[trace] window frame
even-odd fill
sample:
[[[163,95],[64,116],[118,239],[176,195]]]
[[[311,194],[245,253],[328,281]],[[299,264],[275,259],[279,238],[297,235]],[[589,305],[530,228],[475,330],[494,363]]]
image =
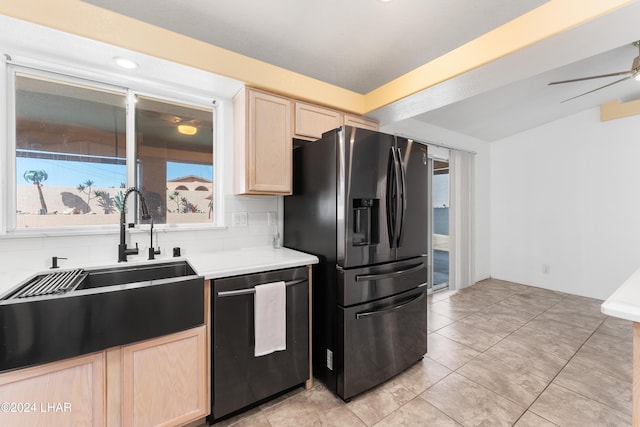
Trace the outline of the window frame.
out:
[[[207,228],[224,228],[224,216],[222,207],[223,197],[222,175],[220,173],[221,167],[221,162],[216,163],[216,159],[220,159],[221,151],[219,148],[222,144],[218,144],[219,124],[218,116],[220,112],[216,100],[206,99],[209,103],[207,104],[202,103],[203,98],[199,100],[201,103],[191,102],[186,98],[172,96],[168,94],[162,95],[156,93],[144,91],[130,91],[129,94],[131,101],[127,100],[127,105],[135,105],[135,98],[138,96],[150,98],[161,101],[180,104],[197,108],[212,110],[212,125],[213,129],[212,136],[213,147],[212,151],[213,157],[212,161],[213,173],[213,218],[220,221],[216,221],[209,223],[182,223],[158,224],[157,227],[160,230],[172,229],[178,226],[181,230]],[[138,185],[138,180],[135,161],[137,156],[135,138],[135,115],[136,112],[134,108],[127,108],[127,150],[132,149],[134,162],[127,162],[127,183],[131,174],[134,178],[134,182]],[[134,124],[131,128],[131,137],[129,134],[129,120],[131,120]],[[129,151],[127,151],[127,161],[129,158]],[[130,145],[128,141],[132,141]]]
[[[222,112],[215,98],[200,95],[181,88],[177,89],[145,79],[136,82],[128,78],[124,79],[128,84],[114,84],[115,76],[88,70],[84,73],[72,73],[67,69],[61,69],[53,64],[48,66],[37,61],[35,66],[27,61],[23,63],[13,62],[9,56],[5,56],[0,72],[0,95],[5,95],[6,103],[3,114],[0,108],[0,124],[7,131],[5,149],[0,151],[0,169],[4,169],[5,173],[0,174],[0,189],[2,193],[0,204],[0,237],[16,236],[104,234],[118,232],[119,228],[117,224],[70,226],[56,226],[32,228],[17,228],[16,130],[16,74],[55,80],[63,83],[76,84],[98,90],[104,90],[124,94],[126,101],[126,171],[127,187],[138,186],[136,170],[135,117],[135,96],[146,96],[162,101],[177,103],[211,111],[213,126],[212,138],[213,146],[213,220],[209,223],[174,223],[153,225],[160,231],[177,231],[226,228],[224,222],[224,204],[222,164],[222,145],[218,140],[222,130],[217,128],[222,124],[221,116]],[[129,209],[128,222],[134,222],[134,216]]]

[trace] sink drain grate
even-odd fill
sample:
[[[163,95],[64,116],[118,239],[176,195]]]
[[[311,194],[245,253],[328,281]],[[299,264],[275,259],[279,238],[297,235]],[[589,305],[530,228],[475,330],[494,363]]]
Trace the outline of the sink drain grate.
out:
[[[73,289],[87,276],[83,269],[70,270],[52,273],[35,277],[32,281],[11,297],[13,298],[24,298],[56,294],[61,294]]]

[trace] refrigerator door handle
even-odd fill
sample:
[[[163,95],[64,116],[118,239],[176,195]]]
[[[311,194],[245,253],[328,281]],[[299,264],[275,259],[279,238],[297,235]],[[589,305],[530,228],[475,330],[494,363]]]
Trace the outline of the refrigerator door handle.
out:
[[[391,278],[418,271],[426,267],[425,266],[424,263],[419,263],[402,270],[398,270],[391,272],[375,274],[360,275],[356,275],[356,282],[365,281],[379,280]]]
[[[398,207],[399,205],[399,217],[397,220],[396,247],[400,246],[404,226],[405,218],[405,214],[407,202],[406,197],[406,175],[401,153],[400,148],[396,148],[397,154],[397,162],[399,171],[398,175],[399,179],[399,190],[400,190]]]
[[[407,301],[401,303],[392,307],[379,310],[372,311],[360,313],[356,313],[356,319],[378,316],[387,314],[391,312],[399,310],[423,298],[426,294],[426,292],[422,292],[421,294]]]
[[[395,245],[396,215],[397,202],[396,183],[396,167],[394,146],[390,148],[387,175],[386,213],[387,221],[387,228],[389,240],[389,247],[394,249]]]
[[[394,223],[393,240],[391,247],[398,247],[400,242],[400,235],[402,227],[403,208],[403,186],[401,162],[399,158],[399,151],[396,147],[392,147],[394,167],[394,190],[395,196],[394,200],[395,204],[393,225]]]

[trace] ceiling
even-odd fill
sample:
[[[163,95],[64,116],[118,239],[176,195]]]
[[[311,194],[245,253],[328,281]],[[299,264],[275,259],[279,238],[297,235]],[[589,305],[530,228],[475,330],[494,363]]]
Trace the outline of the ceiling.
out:
[[[485,0],[478,2],[463,0],[396,0],[386,3],[379,0],[326,0],[318,1],[276,0],[269,2],[254,0],[136,0],[84,0],[94,5],[264,61],[355,92],[365,94],[402,75],[545,3],[545,0]],[[640,1],[628,5],[499,59],[371,112],[366,115],[379,119],[383,125],[411,119],[458,132],[486,141],[494,141],[522,131],[599,105],[612,99],[631,100],[640,97],[640,83],[630,80],[565,103],[561,101],[610,82],[617,78],[594,80],[557,86],[546,86],[551,81],[628,70],[638,50],[630,44],[640,38],[636,23],[640,20]]]
[[[311,1],[289,0],[262,1],[258,0],[191,0],[187,2],[171,0],[84,0],[89,3],[204,41],[223,48],[363,94],[368,92],[546,2],[546,0],[484,0],[478,3],[465,0],[440,0],[432,1],[400,0],[384,3],[378,0],[333,0]]]

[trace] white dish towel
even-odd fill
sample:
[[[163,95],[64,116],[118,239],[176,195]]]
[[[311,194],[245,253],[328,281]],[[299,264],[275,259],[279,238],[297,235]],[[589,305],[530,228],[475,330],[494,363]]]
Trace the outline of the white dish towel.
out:
[[[255,357],[266,355],[277,351],[286,350],[286,289],[284,281],[279,281],[255,286],[254,309]]]

